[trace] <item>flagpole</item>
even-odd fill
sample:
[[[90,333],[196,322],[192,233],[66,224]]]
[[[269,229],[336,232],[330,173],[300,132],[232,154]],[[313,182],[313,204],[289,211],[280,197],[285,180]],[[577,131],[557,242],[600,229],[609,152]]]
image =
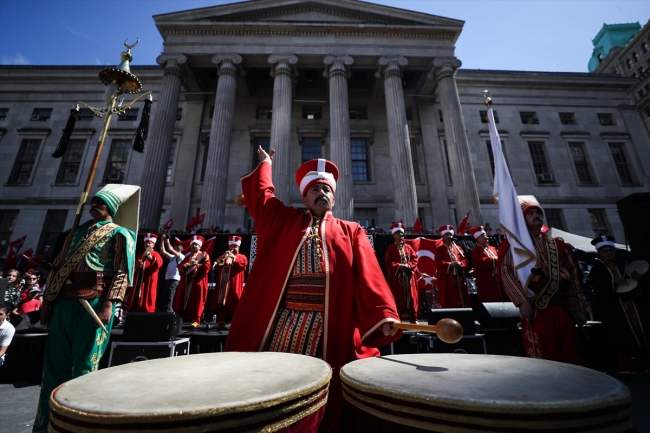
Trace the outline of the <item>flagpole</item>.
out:
[[[68,255],[75,234],[79,226],[83,211],[91,189],[110,123],[113,114],[121,114],[127,111],[135,102],[146,96],[150,100],[152,91],[146,92],[124,106],[116,106],[118,96],[124,93],[139,93],[142,87],[140,80],[130,72],[129,63],[132,59],[130,50],[138,44],[139,38],[134,45],[127,45],[128,39],[124,43],[126,51],[121,54],[121,63],[116,67],[108,67],[99,72],[100,80],[107,86],[105,96],[106,107],[95,108],[82,101],[77,102],[86,106],[98,117],[105,117],[87,179],[79,200],[73,224],[69,234],[65,239],[62,254]],[[62,156],[67,145],[67,139],[70,135],[74,126],[74,120],[66,126],[66,130],[53,156],[58,157]],[[48,283],[44,296],[45,302],[54,302],[63,286],[53,287]],[[106,332],[106,328],[96,314],[91,314],[94,322]],[[79,301],[89,313],[92,309],[87,300],[80,299]],[[52,276],[59,269],[51,271]]]

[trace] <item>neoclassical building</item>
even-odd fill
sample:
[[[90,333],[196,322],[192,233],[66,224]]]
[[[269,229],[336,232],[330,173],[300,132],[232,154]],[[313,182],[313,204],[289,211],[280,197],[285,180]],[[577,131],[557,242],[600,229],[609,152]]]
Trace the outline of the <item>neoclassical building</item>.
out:
[[[400,219],[410,225],[420,216],[426,228],[457,223],[471,209],[470,223],[498,225],[498,209],[492,202],[493,168],[483,94],[488,88],[493,99],[504,151],[518,193],[535,195],[545,207],[548,225],[586,236],[609,231],[622,243],[624,235],[614,202],[632,193],[650,190],[650,145],[627,92],[636,80],[613,73],[568,73],[467,70],[455,55],[455,44],[462,30],[463,21],[351,0],[258,0],[153,16],[165,44],[157,66],[139,66],[136,46],[131,70],[154,95],[151,129],[144,154],[130,150],[142,110],[141,104],[112,120],[95,178],[93,193],[107,183],[123,182],[142,185],[140,227],[156,229],[171,217],[180,230],[193,215],[206,213],[204,225],[232,230],[253,224],[245,209],[233,204],[241,189],[238,178],[257,165],[257,146],[277,150],[273,165],[276,194],[284,203],[303,206],[293,175],[303,161],[321,156],[333,160],[341,170],[335,206],[336,216],[383,228]],[[6,241],[28,234],[25,247],[41,248],[72,223],[78,199],[88,173],[102,121],[83,109],[66,154],[60,159],[51,158],[73,103],[80,100],[101,107],[104,88],[97,79],[98,67],[46,66],[1,66],[0,81],[0,255],[6,251]]]

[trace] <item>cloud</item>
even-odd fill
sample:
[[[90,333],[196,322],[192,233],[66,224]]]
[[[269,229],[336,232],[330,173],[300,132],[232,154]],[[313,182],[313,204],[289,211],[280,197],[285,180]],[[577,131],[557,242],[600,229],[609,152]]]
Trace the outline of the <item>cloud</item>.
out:
[[[73,35],[78,37],[82,37],[97,43],[99,43],[100,42],[96,39],[76,29],[71,27],[61,20],[60,21],[61,23],[65,29]]]
[[[31,64],[31,61],[25,57],[19,52],[15,56],[11,57],[12,56],[2,56],[0,60],[0,63],[4,65],[27,65]]]

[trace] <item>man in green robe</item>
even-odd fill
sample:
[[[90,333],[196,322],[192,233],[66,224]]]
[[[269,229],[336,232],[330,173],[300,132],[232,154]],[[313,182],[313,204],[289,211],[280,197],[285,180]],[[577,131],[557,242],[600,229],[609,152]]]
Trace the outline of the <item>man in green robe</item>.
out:
[[[34,433],[46,431],[50,420],[49,402],[52,391],[64,382],[97,370],[99,362],[106,348],[114,317],[115,304],[123,300],[127,286],[131,285],[134,264],[140,187],[131,185],[107,185],[92,198],[90,205],[91,220],[80,225],[74,234],[70,248],[66,251],[61,251],[54,263],[56,267],[48,280],[44,296],[45,302],[41,316],[44,325],[50,312],[49,333],[46,347],[39,405],[33,429]],[[81,302],[88,302],[106,328],[107,333],[100,327]]]

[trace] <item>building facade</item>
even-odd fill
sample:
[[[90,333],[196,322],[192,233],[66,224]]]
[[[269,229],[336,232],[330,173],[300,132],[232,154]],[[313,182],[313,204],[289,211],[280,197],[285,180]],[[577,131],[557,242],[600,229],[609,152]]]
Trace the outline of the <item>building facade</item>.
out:
[[[548,73],[466,70],[455,56],[454,45],[462,29],[462,21],[349,0],[332,2],[311,0],[262,0],[154,16],[165,45],[157,66],[138,66],[136,47],[131,70],[154,95],[149,137],[144,155],[130,150],[141,113],[133,109],[112,120],[93,186],[93,193],[107,183],[129,183],[142,185],[141,227],[155,230],[171,217],[180,230],[193,215],[206,213],[203,225],[232,230],[253,224],[245,209],[235,206],[234,199],[242,191],[238,179],[257,165],[256,148],[275,149],[274,178],[277,196],[287,204],[303,207],[293,173],[303,161],[321,156],[333,160],[341,170],[335,209],[337,216],[384,228],[400,218],[409,226],[419,216],[427,229],[458,221],[471,209],[470,223],[498,225],[498,209],[492,202],[493,175],[483,90],[490,89],[506,158],[518,193],[535,195],[547,211],[547,225],[588,236],[607,231],[623,242],[624,232],[616,213],[615,201],[632,193],[649,191],[650,145],[627,91],[637,80],[610,73]],[[83,110],[66,153],[60,160],[51,158],[73,104],[80,100],[94,106],[104,105],[97,67],[0,66],[0,255],[6,251],[6,241],[28,234],[25,246],[39,250],[71,223],[94,153],[102,120]]]

